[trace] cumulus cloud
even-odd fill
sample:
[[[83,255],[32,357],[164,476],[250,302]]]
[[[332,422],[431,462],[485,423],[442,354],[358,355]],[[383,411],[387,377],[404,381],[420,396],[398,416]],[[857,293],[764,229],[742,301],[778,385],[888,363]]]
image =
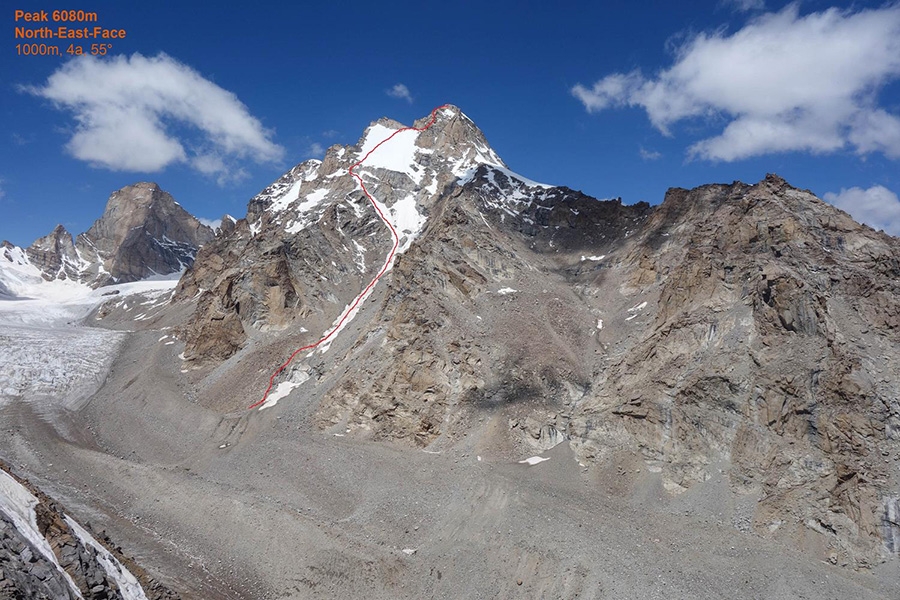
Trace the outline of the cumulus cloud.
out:
[[[590,113],[622,106],[643,107],[653,125],[665,135],[671,135],[671,126],[681,120],[703,118],[728,121],[720,134],[694,143],[688,150],[689,156],[712,160],[732,161],[773,152],[800,151],[827,153],[850,147],[860,155],[878,151],[892,158],[900,158],[900,118],[878,105],[877,92],[889,82],[900,77],[900,5],[896,4],[881,8],[854,12],[835,8],[800,16],[798,4],[791,4],[779,12],[761,15],[749,21],[743,28],[729,36],[724,30],[691,36],[676,50],[674,65],[649,78],[638,70],[608,75],[589,87],[578,83],[571,91]]]
[[[58,108],[72,113],[76,123],[73,135],[65,147],[73,156],[95,166],[117,171],[157,172],[174,163],[186,164],[202,173],[216,177],[221,183],[245,177],[247,172],[234,166],[241,162],[272,163],[282,159],[283,149],[271,140],[272,135],[235,95],[204,78],[192,68],[164,54],[149,58],[136,53],[129,57],[122,55],[106,59],[87,56],[76,58],[60,66],[42,86],[22,87],[24,91],[52,101]]]
[[[390,89],[386,91],[387,95],[391,97],[400,99],[404,99],[411,103],[414,101],[409,90],[405,84],[398,83]]]
[[[851,215],[855,220],[868,225],[877,230],[881,230],[893,236],[900,236],[900,199],[897,194],[882,186],[876,185],[866,189],[856,187],[841,189],[839,193],[828,192],[824,194],[823,199]]]

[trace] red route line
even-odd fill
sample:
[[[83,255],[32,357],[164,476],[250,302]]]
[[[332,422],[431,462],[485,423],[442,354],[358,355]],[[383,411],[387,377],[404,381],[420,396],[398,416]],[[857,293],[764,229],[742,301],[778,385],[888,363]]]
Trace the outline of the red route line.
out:
[[[382,212],[367,189],[361,176],[353,171],[360,166],[372,153],[399,133],[410,130],[422,132],[434,125],[437,111],[450,106],[446,104],[437,107],[432,110],[428,123],[421,127],[405,127],[397,130],[380,142],[361,159],[350,167],[348,171],[350,175],[357,179],[365,195],[370,201],[378,215],[391,232],[393,239],[393,245],[381,270],[355,299],[353,303],[346,309],[338,323],[325,335],[317,341],[297,349],[290,356],[270,377],[268,386],[261,400],[249,406],[248,410],[253,409],[265,403],[274,385],[274,380],[293,360],[300,353],[304,351],[314,349],[329,339],[338,331],[349,316],[371,290],[390,267],[399,245],[399,237],[395,229]]]

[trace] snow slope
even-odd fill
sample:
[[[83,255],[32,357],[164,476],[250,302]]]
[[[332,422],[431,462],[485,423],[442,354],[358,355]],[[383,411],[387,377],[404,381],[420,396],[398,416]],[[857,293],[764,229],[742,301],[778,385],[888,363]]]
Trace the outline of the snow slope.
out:
[[[417,164],[417,156],[419,149],[416,144],[420,132],[410,129],[394,133],[398,131],[377,123],[368,128],[359,155],[360,159],[364,158],[364,166],[371,169],[376,168],[381,168],[405,174],[417,184],[421,183],[424,172],[423,168]],[[390,138],[389,142],[381,143]]]

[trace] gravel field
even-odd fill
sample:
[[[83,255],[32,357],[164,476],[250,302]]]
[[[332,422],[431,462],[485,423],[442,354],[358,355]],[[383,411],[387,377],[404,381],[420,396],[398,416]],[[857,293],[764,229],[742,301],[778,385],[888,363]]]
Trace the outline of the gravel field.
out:
[[[189,598],[764,598],[855,599],[895,598],[900,583],[895,563],[888,563],[873,572],[858,573],[806,557],[787,547],[740,530],[742,503],[716,477],[679,497],[671,497],[637,457],[625,453],[588,470],[579,466],[566,443],[541,455],[550,459],[530,467],[505,440],[505,420],[487,413],[474,421],[463,439],[433,445],[428,451],[353,439],[318,430],[310,423],[313,410],[298,392],[268,410],[222,415],[191,401],[192,373],[179,374],[181,343],[166,345],[159,330],[128,334],[99,392],[79,411],[49,410],[21,399],[10,399],[0,410],[0,455],[65,504],[76,517],[106,531],[156,577]]]

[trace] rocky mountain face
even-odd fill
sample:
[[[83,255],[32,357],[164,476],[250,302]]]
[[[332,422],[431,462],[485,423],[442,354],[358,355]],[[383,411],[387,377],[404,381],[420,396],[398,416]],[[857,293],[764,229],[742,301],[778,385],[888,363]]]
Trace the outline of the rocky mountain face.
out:
[[[667,488],[679,494],[709,478],[715,469],[727,469],[734,492],[756,502],[740,526],[792,538],[814,537],[830,561],[864,566],[883,557],[897,555],[900,439],[900,366],[900,240],[871,230],[813,196],[772,175],[757,184],[710,185],[692,190],[672,190],[610,267],[620,291],[635,300],[634,319],[610,348],[603,374],[592,382],[596,397],[582,403],[566,430],[581,456],[592,459],[614,450],[619,442],[639,448],[650,468],[660,470]],[[601,284],[600,293],[614,292]]]
[[[137,183],[114,192],[110,197],[103,214],[88,231],[78,235],[75,239],[62,225],[58,225],[50,234],[37,240],[23,252],[28,263],[37,269],[45,280],[68,280],[85,283],[95,288],[110,284],[135,281],[156,275],[164,275],[177,272],[192,264],[198,248],[213,238],[215,233],[183,209],[168,193],[163,191],[154,183]],[[14,262],[15,248],[7,243],[5,256],[9,262]]]
[[[26,255],[31,262],[35,266],[49,279],[57,278],[78,280],[83,263],[78,251],[75,246],[72,236],[62,225],[57,225],[51,233],[36,240],[26,250]]]
[[[221,236],[201,250],[198,264],[183,277],[175,298],[188,299],[200,295],[192,323],[186,330],[188,358],[221,360],[234,354],[255,331],[284,330],[295,324],[309,331],[323,331],[383,266],[392,238],[348,170],[385,137],[403,126],[387,118],[370,125],[356,147],[331,146],[323,161],[309,160],[297,166],[249,201],[247,217],[224,229]],[[421,232],[428,211],[446,187],[480,163],[504,167],[473,122],[456,109],[447,108],[436,115],[437,125],[421,133],[410,131],[401,133],[388,152],[377,151],[358,171],[372,187],[401,237],[400,253],[406,251]],[[416,123],[423,128],[427,118]]]
[[[295,348],[318,339],[383,266],[392,238],[348,170],[366,156],[356,171],[401,236],[399,255],[348,330],[341,331],[330,353],[321,348],[302,357],[278,379],[298,387],[296,395],[314,403],[318,425],[344,434],[423,447],[452,444],[487,418],[507,445],[539,451],[567,442],[582,465],[601,464],[625,453],[637,453],[672,495],[694,493],[716,473],[726,473],[733,501],[747,508],[734,526],[796,543],[837,564],[862,567],[900,556],[900,240],[855,223],[849,216],[772,174],[755,185],[739,183],[670,190],[659,207],[595,199],[567,188],[536,183],[509,171],[474,124],[456,107],[444,107],[426,131],[403,131],[373,153],[375,145],[402,126],[386,119],[372,124],[354,147],[330,147],[323,161],[303,162],[250,201],[247,215],[204,247],[180,283],[175,302],[194,311],[181,331],[189,364],[208,369],[211,385],[229,369],[250,374],[232,379],[223,409],[239,409],[263,391],[270,372]]]
[[[110,196],[104,213],[89,230],[77,236],[76,245],[83,258],[99,266],[93,283],[95,287],[108,282],[123,282],[139,280],[153,275],[176,272],[191,264],[198,248],[215,237],[213,231],[184,210],[168,193],[163,191],[155,183],[139,183],[118,190]]]

